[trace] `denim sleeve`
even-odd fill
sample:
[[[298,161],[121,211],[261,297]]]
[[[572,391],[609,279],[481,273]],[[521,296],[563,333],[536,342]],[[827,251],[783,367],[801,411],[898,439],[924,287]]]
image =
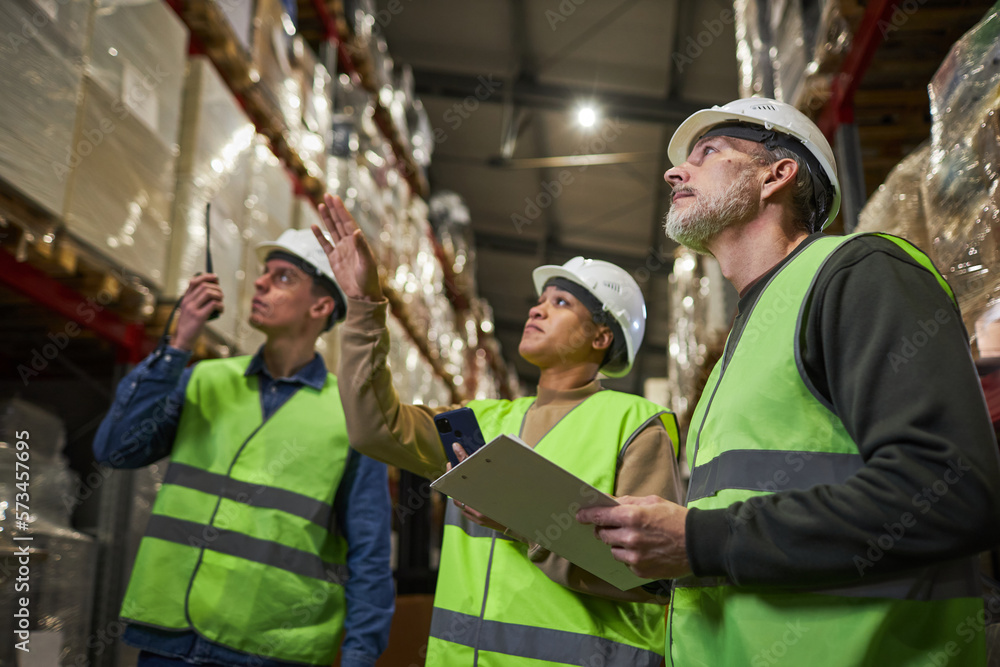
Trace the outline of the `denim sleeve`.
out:
[[[159,347],[141,362],[118,384],[113,405],[102,421],[94,438],[93,449],[96,460],[116,468],[138,468],[154,462],[168,455],[171,451],[184,401],[184,396],[192,369],[185,367],[192,353],[169,347]]]
[[[337,495],[336,506],[337,518],[348,544],[347,561],[349,576],[345,589],[347,605],[344,640],[342,646],[342,667],[371,667],[387,646],[394,605],[394,587],[390,561],[390,549],[391,506],[388,490],[388,477],[385,465],[351,450],[351,457],[356,459],[355,465],[350,465]]]

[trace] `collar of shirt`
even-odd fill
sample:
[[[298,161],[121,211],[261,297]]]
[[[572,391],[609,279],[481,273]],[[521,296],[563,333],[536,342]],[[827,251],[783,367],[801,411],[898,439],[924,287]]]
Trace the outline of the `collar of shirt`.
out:
[[[596,393],[602,389],[600,380],[595,379],[581,387],[565,390],[558,390],[550,388],[538,386],[534,406],[539,407],[550,405],[564,405],[575,404],[580,402],[591,395]]]
[[[322,357],[318,354],[314,354],[314,358],[291,377],[273,378],[266,366],[263,356],[263,347],[261,347],[253,357],[245,372],[246,377],[253,375],[262,375],[270,380],[308,386],[318,391],[324,387],[327,376],[327,369]]]
[[[769,279],[775,274],[794,257],[810,244],[820,238],[827,235],[821,232],[817,232],[808,236],[787,255],[770,269],[745,288],[739,298],[738,307],[738,314],[743,315],[752,304],[756,301],[760,294],[768,283]]]

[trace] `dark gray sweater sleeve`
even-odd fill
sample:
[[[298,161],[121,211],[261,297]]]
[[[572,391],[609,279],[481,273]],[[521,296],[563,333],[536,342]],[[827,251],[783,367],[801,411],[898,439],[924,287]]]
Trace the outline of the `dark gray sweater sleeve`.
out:
[[[687,522],[688,553],[695,573],[701,576],[727,575],[738,584],[805,586],[844,583],[870,573],[885,574],[969,555],[1000,543],[1000,466],[997,444],[958,311],[932,275],[889,240],[865,236],[846,245],[823,267],[801,335],[804,368],[818,395],[831,406],[857,444],[866,465],[843,485],[828,485],[766,496],[750,521],[734,521],[740,503],[723,510],[690,510]]]

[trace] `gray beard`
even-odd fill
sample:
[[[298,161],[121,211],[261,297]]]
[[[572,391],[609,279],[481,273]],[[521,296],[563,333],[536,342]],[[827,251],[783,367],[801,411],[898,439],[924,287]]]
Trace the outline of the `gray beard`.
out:
[[[725,229],[742,223],[750,219],[758,210],[759,183],[757,174],[750,170],[746,170],[727,188],[707,198],[695,191],[695,202],[684,211],[671,207],[664,218],[664,228],[665,234],[679,244],[701,254],[710,254],[707,247],[709,242]]]

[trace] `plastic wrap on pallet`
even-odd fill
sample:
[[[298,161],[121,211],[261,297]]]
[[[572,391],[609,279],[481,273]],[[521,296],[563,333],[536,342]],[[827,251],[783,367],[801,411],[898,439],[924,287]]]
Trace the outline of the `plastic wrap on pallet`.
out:
[[[35,4],[27,0],[8,0],[0,4],[0,31],[5,37],[0,40],[0,79],[4,92],[0,97],[0,179],[55,216],[61,216],[64,210],[70,171],[83,157],[73,149],[74,130],[82,84],[82,58],[90,5],[87,0],[71,0],[56,6],[52,3]]]
[[[434,130],[425,108],[419,99],[415,99],[407,112],[409,131],[414,161],[420,166],[426,168],[430,164],[434,149]]]
[[[146,123],[167,146],[177,143],[186,63],[188,31],[176,14],[162,0],[97,0],[94,19],[93,36],[90,43],[88,75],[119,101],[132,115]]]
[[[789,0],[780,7],[774,6],[771,18],[771,31],[774,47],[777,57],[772,60],[774,68],[774,98],[791,104],[795,101],[808,70],[812,48],[812,42],[807,43],[809,35],[804,24],[800,0]]]
[[[239,312],[237,319],[235,345],[241,353],[253,353],[265,340],[265,336],[248,324],[255,289],[254,282],[262,270],[255,251],[257,245],[277,239],[283,231],[292,227],[295,200],[291,181],[282,163],[271,151],[265,139],[257,134],[250,166],[249,190],[246,201],[248,212],[247,224],[244,230],[245,247],[242,266],[245,276],[238,304]]]
[[[83,109],[75,136],[74,150],[80,157],[68,177],[70,182],[65,215],[66,227],[75,236],[98,250],[133,274],[143,277],[155,286],[163,286],[171,231],[170,220],[175,180],[176,147],[165,145],[154,132],[96,83],[85,77]]]
[[[77,476],[68,468],[64,458],[48,459],[35,455],[34,445],[42,446],[43,442],[36,436],[27,441],[31,445],[30,456],[30,500],[28,514],[31,532],[48,532],[60,528],[69,528],[71,510],[74,506]],[[23,467],[18,467],[20,450],[13,447],[0,447],[0,479],[8,480],[11,489],[15,489],[16,471],[21,470],[23,476]],[[7,506],[8,511],[6,515],[12,525],[3,525],[3,530],[0,534],[8,534],[7,531],[16,532],[14,522],[14,502]]]
[[[18,524],[21,519],[13,510],[17,501],[23,501],[23,489],[17,487],[15,473],[18,461],[16,450],[0,448],[0,537],[0,571],[12,572],[21,564],[14,556],[16,544],[30,548],[30,568],[31,613],[29,618],[32,648],[44,646],[54,658],[52,664],[71,665],[77,656],[86,655],[86,642],[90,627],[93,576],[96,552],[92,538],[69,528],[69,514],[77,482],[76,477],[61,460],[53,462],[35,457],[35,445],[43,445],[32,432],[31,493],[27,530]],[[0,609],[11,610],[21,606],[15,602],[25,591],[15,589],[13,577],[0,577]],[[0,622],[0,631],[8,631],[10,612]],[[0,647],[0,663],[11,664],[5,649]],[[31,536],[31,542],[14,542],[11,538],[17,536]],[[36,435],[43,435],[45,430],[39,430]],[[0,646],[12,646],[8,641]],[[12,635],[13,625],[7,634]]]
[[[808,113],[817,112],[829,97],[831,76],[838,68],[844,55],[849,51],[856,17],[848,18],[843,11],[844,0],[784,0],[777,2],[762,0],[737,0],[734,4],[736,23],[736,38],[740,96],[763,95],[789,102]]]
[[[922,186],[928,171],[931,148],[929,140],[898,164],[889,174],[885,183],[879,186],[860,213],[856,232],[885,232],[906,238],[922,249],[931,249],[931,241],[928,231],[928,222],[923,199]]]
[[[803,2],[803,22],[805,31],[815,29],[815,38],[811,47],[806,43],[811,60],[805,67],[804,76],[792,100],[793,104],[810,116],[818,114],[831,97],[833,77],[851,48],[854,29],[860,19],[860,12],[856,12],[849,18],[844,13],[844,0],[822,0],[818,2]]]
[[[298,229],[309,229],[312,225],[316,225],[325,230],[325,228],[316,208],[310,200],[304,196],[296,197],[293,207],[293,228]]]
[[[226,305],[221,317],[207,324],[210,330],[230,342],[235,338],[239,298],[245,277],[243,233],[250,217],[247,204],[255,131],[230,91],[206,57],[191,58],[186,88],[181,137],[181,164],[178,171],[174,229],[166,291],[167,297],[180,297],[194,274],[205,271],[206,241],[205,209],[207,202],[211,204],[211,249],[214,273],[218,274]]]
[[[347,73],[341,73],[333,80],[333,114],[341,116],[341,122],[346,122],[347,119],[352,119],[355,124],[359,123],[365,109],[371,105],[371,94],[361,86],[356,84]]]
[[[331,128],[333,83],[331,75],[302,37],[296,37],[293,42],[293,52],[295,56],[295,69],[302,91],[302,124],[309,131],[323,135],[326,142]]]
[[[366,40],[371,38],[376,22],[377,9],[375,0],[344,0],[344,6],[348,27],[354,37],[360,40]]]
[[[54,528],[50,530],[35,530],[31,532],[32,541],[28,545],[30,557],[30,614],[27,629],[30,633],[30,648],[32,657],[46,662],[30,663],[21,659],[20,664],[44,664],[71,667],[80,663],[95,646],[91,623],[97,548],[92,537],[67,528]],[[16,620],[13,616],[13,610],[20,607],[18,600],[26,594],[15,589],[13,577],[0,584],[0,608],[6,612],[0,620],[0,632],[13,638]],[[0,544],[0,570],[15,572],[20,565],[11,545]],[[17,665],[18,661],[13,641],[0,642],[0,664]],[[14,501],[14,489],[4,489],[0,482],[0,504]],[[115,620],[113,631],[121,632],[123,626]]]
[[[326,158],[332,139],[332,112],[331,108],[332,80],[325,67],[319,63],[316,56],[302,37],[295,37],[292,42],[292,74],[298,91],[299,103],[299,116],[290,130],[289,142],[304,162],[307,172],[316,178],[321,179],[325,178]]]
[[[450,263],[458,291],[467,294],[475,293],[476,258],[475,247],[471,225],[471,217],[467,207],[459,194],[448,191],[440,191],[432,196],[429,202],[430,216],[435,232],[444,252],[445,260]]]
[[[212,0],[220,8],[226,20],[244,51],[248,54],[252,51],[253,24],[254,16],[254,0]]]
[[[670,276],[670,312],[674,327],[668,337],[668,357],[667,370],[670,392],[670,406],[684,425],[694,407],[701,385],[714,362],[713,351],[719,348],[728,332],[738,299],[734,289],[724,278],[717,260],[711,257],[699,255],[685,248],[679,248],[676,253],[672,272]]]
[[[329,331],[322,334],[318,337],[316,344],[316,351],[322,358],[329,373],[338,374],[341,349],[341,341],[342,329],[339,325],[334,327]]]
[[[935,262],[943,270],[959,300],[966,325],[981,356],[1000,357],[1000,197],[997,192],[1000,157],[1000,122],[997,111],[1000,106],[1000,6],[998,2],[982,20],[955,44],[929,85],[932,121],[929,169],[922,185]]]
[[[40,37],[57,41],[61,44],[60,49],[78,56],[84,52],[90,35],[89,28],[93,0],[6,0],[1,4],[17,9],[18,13],[26,19],[15,24],[4,30],[4,42],[12,48],[19,48],[27,40],[32,40]]]
[[[843,13],[842,6],[843,0],[822,0],[819,15],[819,22],[816,32],[816,41],[813,51],[813,61],[815,65],[815,71],[820,74],[833,74],[838,68],[842,60],[850,50],[853,42],[853,35],[857,18],[850,19]]]
[[[254,22],[253,61],[258,74],[261,87],[267,91],[277,105],[285,125],[292,131],[301,128],[301,90],[292,65],[292,36],[296,33],[289,15],[284,9],[280,0],[258,0]]]
[[[749,97],[754,95],[773,96],[774,87],[773,70],[770,53],[771,47],[770,31],[767,19],[765,0],[734,0],[736,49],[739,72],[739,97]]]
[[[394,317],[389,317],[386,322],[390,337],[390,349],[388,357],[388,365],[392,372],[394,385],[403,403],[421,404],[434,407],[451,405],[451,394],[446,384],[434,371],[432,367],[409,336],[401,323]]]
[[[14,448],[18,440],[17,433],[27,431],[31,437],[28,443],[33,461],[54,462],[60,458],[65,447],[66,441],[65,427],[61,419],[55,414],[34,403],[13,396],[0,402],[0,448]]]

